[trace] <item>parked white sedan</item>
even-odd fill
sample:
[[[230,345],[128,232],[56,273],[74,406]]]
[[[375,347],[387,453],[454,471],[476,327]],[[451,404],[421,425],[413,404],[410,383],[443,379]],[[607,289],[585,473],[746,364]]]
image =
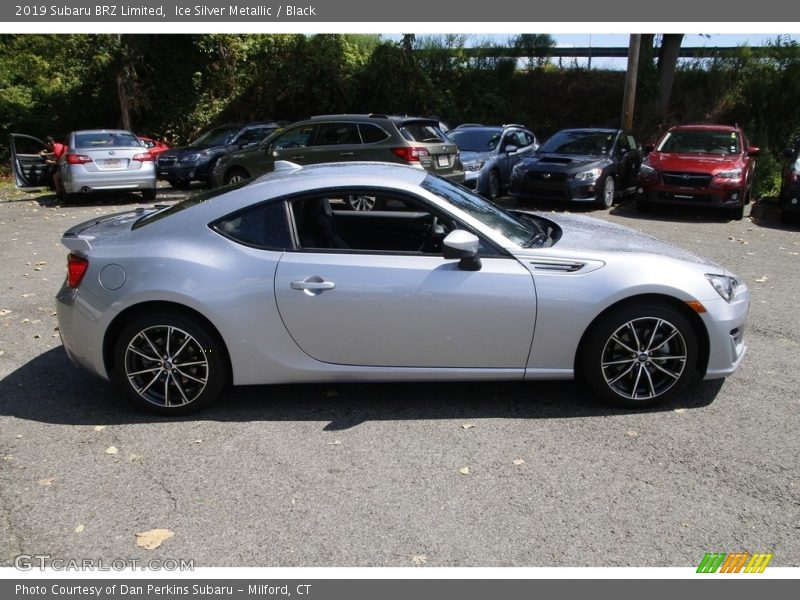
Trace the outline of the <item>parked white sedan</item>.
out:
[[[380,163],[327,164],[305,167],[279,162],[275,171],[248,185],[200,194],[171,207],[132,211],[76,225],[61,240],[69,248],[68,277],[57,296],[61,338],[70,357],[97,375],[115,379],[128,396],[144,406],[168,414],[186,413],[218,397],[227,383],[239,385],[332,381],[538,380],[582,377],[599,398],[634,407],[666,401],[695,378],[722,378],[734,372],[746,353],[743,338],[750,294],[742,281],[721,267],[639,232],[583,216],[505,212],[464,188],[416,168]],[[332,210],[349,194],[379,197],[396,210],[362,212]]]

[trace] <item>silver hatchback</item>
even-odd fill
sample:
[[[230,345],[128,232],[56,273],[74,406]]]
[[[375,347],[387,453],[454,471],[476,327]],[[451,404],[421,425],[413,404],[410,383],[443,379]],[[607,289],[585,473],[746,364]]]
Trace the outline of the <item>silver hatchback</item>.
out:
[[[141,191],[145,200],[155,199],[156,189],[156,176],[154,158],[145,145],[131,132],[123,130],[98,129],[75,131],[68,136],[66,153],[59,163],[59,168],[64,188],[65,194],[74,194],[113,190],[128,191]]]

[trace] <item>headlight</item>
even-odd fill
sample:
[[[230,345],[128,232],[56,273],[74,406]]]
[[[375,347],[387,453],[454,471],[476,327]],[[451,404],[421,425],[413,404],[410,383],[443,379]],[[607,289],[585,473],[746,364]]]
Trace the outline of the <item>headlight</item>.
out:
[[[477,161],[470,163],[464,163],[464,171],[477,171],[481,169],[485,165],[485,161]]]
[[[199,157],[199,153],[196,153],[192,154],[181,157],[180,162],[193,162],[197,161]]]
[[[653,176],[657,175],[657,170],[652,167],[648,165],[644,164],[643,163],[640,167],[640,173],[643,175],[649,176]]]
[[[599,178],[602,172],[602,168],[596,168],[590,170],[578,173],[574,177],[579,180],[588,181],[593,181]]]
[[[718,178],[725,179],[740,179],[742,176],[742,169],[732,169],[734,170],[725,171],[721,172],[716,175]]]
[[[724,299],[728,302],[730,302],[734,299],[739,283],[736,278],[719,274],[707,274],[705,275],[709,282],[720,295]]]

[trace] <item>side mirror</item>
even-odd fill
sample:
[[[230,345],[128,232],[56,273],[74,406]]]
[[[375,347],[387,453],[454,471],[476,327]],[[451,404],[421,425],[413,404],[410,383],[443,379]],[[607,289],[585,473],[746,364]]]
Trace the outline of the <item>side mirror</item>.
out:
[[[760,153],[760,148],[754,146],[750,146],[747,151],[747,155],[750,156],[758,156]]]
[[[504,151],[508,153],[512,153],[517,151],[518,149],[517,145],[512,144],[508,144],[504,147]]]
[[[477,236],[469,232],[462,230],[454,230],[445,237],[443,241],[443,255],[445,259],[459,259],[459,269],[467,271],[477,271],[481,269],[482,265],[478,253],[480,245],[480,241]]]

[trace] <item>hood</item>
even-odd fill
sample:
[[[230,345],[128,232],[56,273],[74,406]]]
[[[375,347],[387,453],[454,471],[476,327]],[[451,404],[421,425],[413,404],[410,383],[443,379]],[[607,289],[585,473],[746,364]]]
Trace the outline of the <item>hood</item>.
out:
[[[171,155],[179,157],[197,153],[208,150],[224,149],[226,145],[213,144],[211,145],[190,145],[170,148],[162,153],[164,156]]]
[[[466,163],[470,163],[483,160],[484,161],[488,159],[492,155],[492,151],[466,151],[462,150],[459,152],[462,164]]]
[[[553,222],[561,228],[562,236],[553,248],[560,250],[568,250],[619,253],[623,252],[652,254],[709,266],[721,269],[719,266],[705,258],[661,240],[627,227],[583,215],[560,213],[558,214],[547,214],[545,218]]]
[[[647,156],[647,164],[658,170],[665,171],[681,171],[714,174],[718,172],[743,167],[737,155],[729,155],[691,154],[661,153],[653,151]]]
[[[592,169],[598,167],[602,168],[609,163],[609,158],[598,156],[574,155],[544,154],[534,156],[526,159],[523,163],[526,169],[533,171],[562,172],[570,174]]]

